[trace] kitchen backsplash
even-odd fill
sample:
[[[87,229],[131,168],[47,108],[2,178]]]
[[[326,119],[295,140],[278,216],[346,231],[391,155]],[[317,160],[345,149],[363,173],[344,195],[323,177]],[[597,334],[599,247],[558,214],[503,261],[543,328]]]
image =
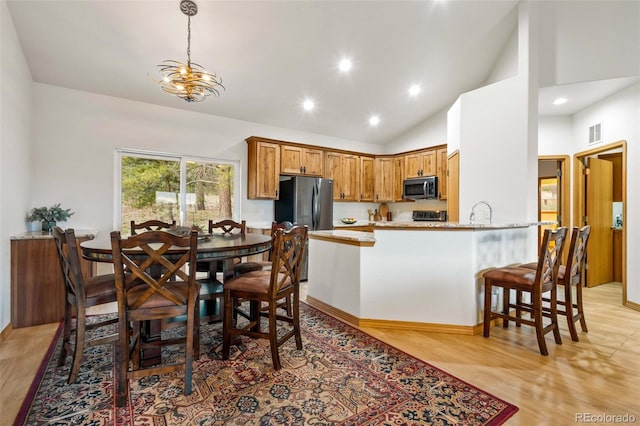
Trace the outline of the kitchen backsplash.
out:
[[[418,200],[414,202],[404,202],[386,203],[392,215],[392,221],[412,221],[412,212],[415,210],[446,210],[447,206],[446,201],[432,200]],[[379,209],[381,203],[358,203],[334,202],[333,206],[334,220],[338,220],[347,217],[352,217],[360,221],[368,221],[368,210],[372,210]]]

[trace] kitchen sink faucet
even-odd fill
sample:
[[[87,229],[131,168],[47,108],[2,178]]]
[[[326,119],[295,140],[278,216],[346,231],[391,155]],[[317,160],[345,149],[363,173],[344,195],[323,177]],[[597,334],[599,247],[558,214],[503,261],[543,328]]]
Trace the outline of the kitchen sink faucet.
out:
[[[477,201],[472,208],[469,218],[470,223],[474,223],[476,215],[475,212],[476,207],[480,205],[485,205],[488,207],[489,211],[489,224],[491,224],[492,220],[492,208],[488,202],[484,201]]]

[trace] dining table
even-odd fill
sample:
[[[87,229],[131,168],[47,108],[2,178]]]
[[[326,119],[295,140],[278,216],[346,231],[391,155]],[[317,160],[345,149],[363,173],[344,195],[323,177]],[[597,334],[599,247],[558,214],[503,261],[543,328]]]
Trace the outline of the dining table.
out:
[[[222,283],[233,276],[233,258],[249,256],[265,252],[271,249],[272,240],[270,235],[251,233],[231,233],[221,234],[213,233],[199,236],[197,246],[197,261],[211,262],[210,277],[215,278],[218,272],[217,264],[221,263]],[[110,235],[102,236],[80,243],[81,254],[84,259],[97,262],[112,263],[113,259]],[[159,338],[163,326],[158,321],[148,324],[145,338],[150,339]],[[154,350],[150,353],[146,354],[141,363],[151,365],[159,361],[160,353]],[[216,307],[214,303],[210,305],[205,301],[201,301],[200,316],[208,316]],[[181,257],[184,253],[186,248],[172,247],[165,253],[165,257]],[[148,255],[138,248],[124,251],[132,258],[144,258]]]

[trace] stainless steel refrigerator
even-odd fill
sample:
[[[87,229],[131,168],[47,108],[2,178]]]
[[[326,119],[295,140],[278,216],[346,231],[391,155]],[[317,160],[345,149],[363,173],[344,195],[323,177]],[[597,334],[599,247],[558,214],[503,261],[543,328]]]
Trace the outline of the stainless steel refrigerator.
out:
[[[333,230],[333,181],[329,179],[296,176],[288,178],[282,177],[279,186],[279,199],[274,202],[274,217],[276,222],[290,221],[295,225],[307,225],[310,231],[315,230]],[[301,275],[301,280],[308,280],[308,245],[307,254],[303,260]]]

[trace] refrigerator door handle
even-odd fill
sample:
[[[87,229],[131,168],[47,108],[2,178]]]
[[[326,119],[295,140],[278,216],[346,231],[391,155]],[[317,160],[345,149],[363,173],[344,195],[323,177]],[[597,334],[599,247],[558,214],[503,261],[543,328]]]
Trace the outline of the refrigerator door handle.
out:
[[[316,230],[318,226],[318,220],[319,208],[318,204],[319,200],[319,192],[317,183],[313,186],[312,197],[312,230]]]

